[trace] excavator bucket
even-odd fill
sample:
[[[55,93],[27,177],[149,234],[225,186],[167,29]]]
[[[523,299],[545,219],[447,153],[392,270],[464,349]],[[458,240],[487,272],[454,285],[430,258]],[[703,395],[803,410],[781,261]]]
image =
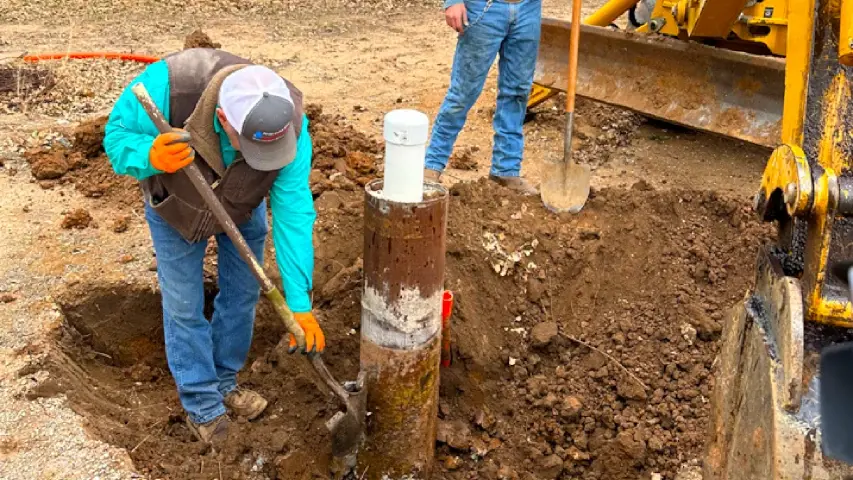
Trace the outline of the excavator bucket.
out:
[[[824,457],[820,444],[819,365],[821,348],[837,340],[839,332],[804,320],[802,289],[799,280],[784,275],[781,265],[769,247],[761,250],[758,257],[755,287],[730,313],[724,328],[723,343],[715,373],[715,389],[711,404],[711,430],[703,467],[703,480],[842,480],[853,474],[852,467]]]
[[[641,34],[582,24],[579,49],[577,94],[601,102],[627,108],[651,117],[697,129],[739,139],[763,146],[774,147],[779,144],[785,88],[785,60],[780,58],[742,53],[651,34]],[[571,22],[546,18],[542,21],[539,51],[534,78],[534,104],[547,97],[546,89],[564,91],[567,85],[568,51]]]

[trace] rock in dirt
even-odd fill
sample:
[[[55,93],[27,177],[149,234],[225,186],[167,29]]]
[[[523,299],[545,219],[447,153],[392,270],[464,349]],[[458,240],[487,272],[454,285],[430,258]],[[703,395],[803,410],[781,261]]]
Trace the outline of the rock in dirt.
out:
[[[557,455],[550,455],[542,458],[539,462],[537,473],[540,478],[548,480],[553,480],[559,477],[563,470],[563,460]]]
[[[221,47],[221,43],[215,43],[206,33],[199,29],[197,29],[191,33],[185,38],[184,49],[199,48],[213,48],[217,49]]]
[[[116,233],[122,233],[127,231],[129,227],[130,216],[125,215],[115,219],[112,226],[112,231]]]
[[[646,456],[646,444],[639,436],[637,432],[627,431],[623,431],[618,434],[615,441],[619,449],[623,452],[630,458],[641,462]]]
[[[645,389],[632,378],[627,376],[622,377],[617,384],[617,393],[622,397],[627,399],[640,401],[648,399],[648,395]]]
[[[73,228],[78,229],[84,229],[90,226],[92,222],[92,218],[89,212],[85,209],[79,208],[65,215],[62,221],[61,225],[63,229],[69,229]]]
[[[483,409],[480,409],[475,413],[474,418],[474,423],[479,427],[487,431],[491,429],[495,424],[496,420],[493,414]]]
[[[457,456],[446,456],[442,461],[442,463],[447,470],[452,471],[459,469],[462,465],[462,460]]]
[[[514,470],[508,466],[504,465],[498,469],[497,476],[498,480],[517,480],[519,477],[515,470]]]
[[[701,467],[695,466],[688,466],[683,468],[676,474],[675,480],[702,480],[703,477]]]
[[[558,334],[558,325],[554,322],[542,322],[533,327],[530,333],[533,346],[539,348],[547,347]]]
[[[18,296],[14,294],[10,293],[0,293],[0,303],[11,303],[17,300]]]
[[[534,277],[529,277],[527,285],[527,298],[530,302],[534,303],[538,303],[541,299],[545,290],[542,282]]]
[[[722,326],[713,320],[706,314],[704,310],[694,305],[690,305],[686,308],[687,312],[687,321],[695,328],[698,338],[704,341],[713,341],[719,338],[722,332]]]
[[[446,444],[452,448],[457,450],[464,451],[468,450],[472,446],[471,432],[469,426],[464,422],[460,420],[452,421],[447,421],[439,420],[437,428],[437,441]]]
[[[570,421],[578,420],[583,407],[582,402],[578,397],[572,396],[567,396],[563,401],[561,406],[560,413],[563,419]]]

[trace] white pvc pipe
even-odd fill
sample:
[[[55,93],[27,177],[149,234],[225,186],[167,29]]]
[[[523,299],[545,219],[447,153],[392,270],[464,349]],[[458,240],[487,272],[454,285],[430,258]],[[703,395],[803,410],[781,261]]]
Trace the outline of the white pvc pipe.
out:
[[[428,137],[429,119],[424,113],[414,110],[403,109],[392,111],[386,114],[384,119],[385,163],[382,197],[396,202],[423,202],[424,172],[426,145]]]

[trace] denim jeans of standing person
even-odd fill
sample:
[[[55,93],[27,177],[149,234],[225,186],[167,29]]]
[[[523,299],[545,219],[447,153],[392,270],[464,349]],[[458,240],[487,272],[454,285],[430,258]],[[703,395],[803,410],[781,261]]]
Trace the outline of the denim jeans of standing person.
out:
[[[235,246],[224,233],[215,236],[218,247],[218,272],[219,292],[214,301],[214,312],[209,322],[204,315],[203,263],[207,242],[189,243],[146,203],[145,216],[149,226],[157,260],[157,273],[161,290],[167,361],[178,390],[180,400],[190,419],[196,423],[206,423],[225,413],[223,397],[236,387],[236,373],[243,367],[251,344],[256,306],[260,295],[260,288],[250,269],[240,256]],[[255,209],[251,219],[237,226],[259,262],[263,263],[264,244],[268,228],[265,201]]]
[[[523,125],[528,97],[531,88],[539,44],[541,25],[541,0],[520,0],[517,4],[499,0],[464,0],[469,24],[458,38],[451,74],[450,87],[435,119],[426,158],[426,169],[444,171],[459,133],[463,127],[469,111],[481,94],[486,78],[495,58],[499,55],[496,108],[493,122],[494,132],[494,143],[490,173],[497,176],[516,177],[520,175],[524,142]]]

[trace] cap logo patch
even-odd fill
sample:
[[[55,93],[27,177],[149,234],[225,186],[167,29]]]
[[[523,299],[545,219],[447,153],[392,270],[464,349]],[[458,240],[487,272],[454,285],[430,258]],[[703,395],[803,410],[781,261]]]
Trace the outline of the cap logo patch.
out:
[[[274,132],[268,132],[256,131],[253,135],[253,140],[261,142],[273,142],[279,139],[284,136],[291,124],[286,124],[281,130]]]

